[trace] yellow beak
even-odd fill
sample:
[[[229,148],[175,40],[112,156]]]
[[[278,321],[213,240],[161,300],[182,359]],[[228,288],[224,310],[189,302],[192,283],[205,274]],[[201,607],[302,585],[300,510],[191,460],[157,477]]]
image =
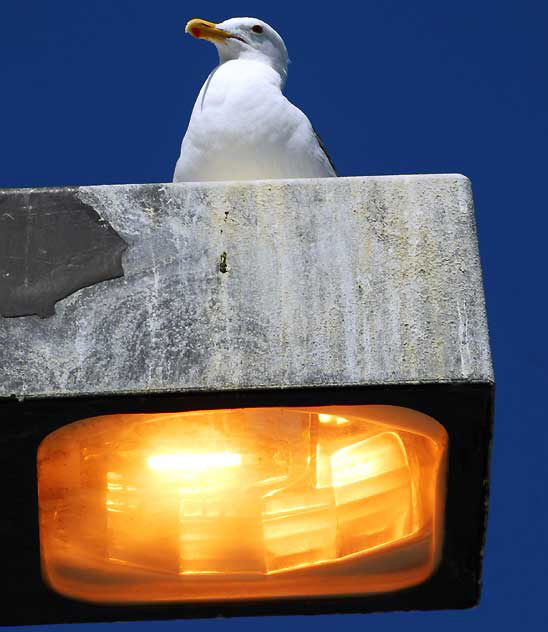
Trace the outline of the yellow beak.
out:
[[[225,40],[229,38],[234,38],[235,36],[217,27],[214,23],[199,19],[192,19],[187,24],[185,28],[185,32],[198,39],[205,39],[212,42]]]

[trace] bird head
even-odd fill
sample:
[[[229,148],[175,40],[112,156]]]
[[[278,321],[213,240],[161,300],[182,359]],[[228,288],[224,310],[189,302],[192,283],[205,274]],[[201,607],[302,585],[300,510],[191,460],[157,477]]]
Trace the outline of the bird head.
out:
[[[243,17],[229,19],[221,23],[217,24],[199,19],[192,19],[187,23],[185,31],[196,38],[208,40],[216,46],[221,63],[236,59],[250,59],[267,64],[276,70],[285,82],[287,74],[287,68],[289,61],[287,51],[283,39],[271,26],[256,18]]]

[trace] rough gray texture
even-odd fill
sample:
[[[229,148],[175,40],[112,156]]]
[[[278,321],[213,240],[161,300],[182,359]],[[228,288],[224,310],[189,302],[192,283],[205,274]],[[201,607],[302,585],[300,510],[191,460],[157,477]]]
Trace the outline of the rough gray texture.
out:
[[[0,320],[0,395],[22,398],[59,395],[341,385],[400,384],[419,382],[489,382],[493,381],[471,191],[468,179],[458,175],[424,175],[233,183],[134,185],[82,187],[75,191],[81,201],[92,206],[129,245],[123,259],[125,276],[79,290],[56,305],[56,315],[45,320],[34,316]]]

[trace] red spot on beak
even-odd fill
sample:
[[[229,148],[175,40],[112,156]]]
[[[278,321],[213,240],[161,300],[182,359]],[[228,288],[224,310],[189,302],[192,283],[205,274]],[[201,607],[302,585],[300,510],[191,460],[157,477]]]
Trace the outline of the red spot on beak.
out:
[[[193,27],[195,28],[191,28],[191,32],[192,36],[196,38],[200,38],[201,36],[201,32],[199,28]]]

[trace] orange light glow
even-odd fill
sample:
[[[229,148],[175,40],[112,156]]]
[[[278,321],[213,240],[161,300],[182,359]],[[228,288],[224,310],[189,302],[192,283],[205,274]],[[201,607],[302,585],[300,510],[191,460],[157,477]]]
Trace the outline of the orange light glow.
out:
[[[344,407],[235,409],[162,414],[112,415],[81,420],[55,431],[42,442],[38,455],[39,505],[42,567],[45,580],[61,594],[97,603],[146,603],[375,593],[391,591],[423,582],[436,568],[442,545],[447,435],[442,426],[431,418],[409,409],[387,406],[352,406]]]

